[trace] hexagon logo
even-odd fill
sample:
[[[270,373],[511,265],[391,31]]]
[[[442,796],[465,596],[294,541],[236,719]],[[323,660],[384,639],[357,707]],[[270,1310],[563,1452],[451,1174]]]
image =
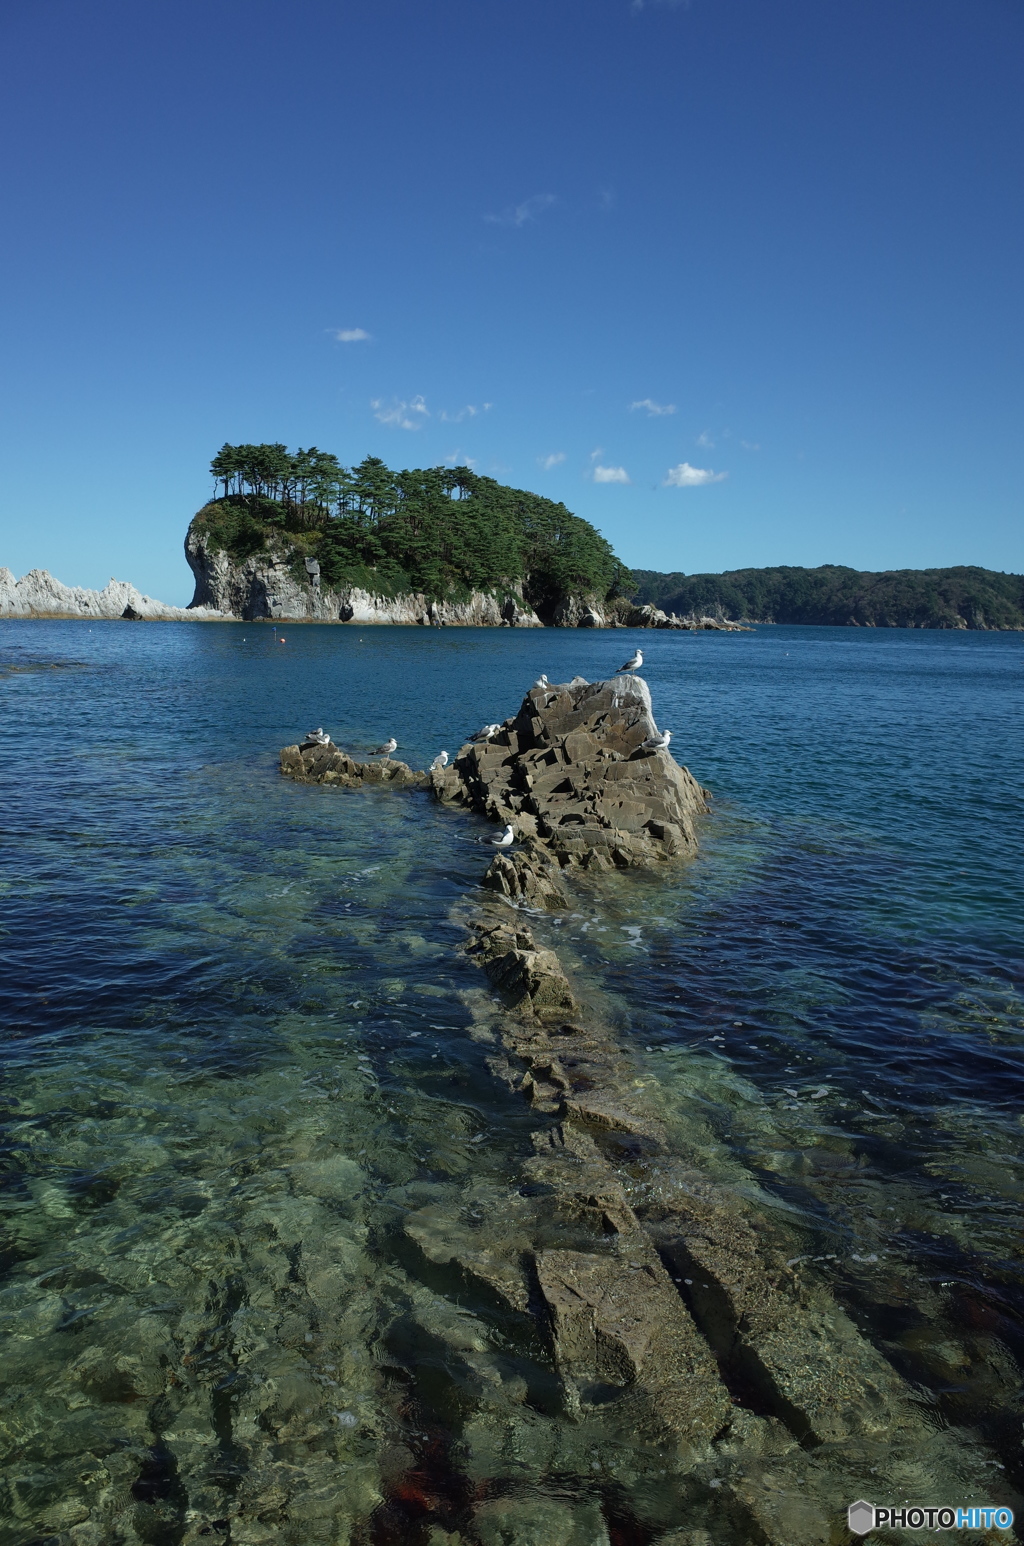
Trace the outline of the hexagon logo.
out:
[[[865,1535],[874,1528],[875,1512],[873,1505],[862,1499],[848,1505],[848,1525],[851,1532],[858,1535]]]

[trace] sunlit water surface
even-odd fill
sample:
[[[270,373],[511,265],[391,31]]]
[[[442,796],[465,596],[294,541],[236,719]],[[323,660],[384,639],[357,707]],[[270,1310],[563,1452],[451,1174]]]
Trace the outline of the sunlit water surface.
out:
[[[454,1187],[474,1219],[513,1189],[537,1117],[491,1073],[468,1006],[483,989],[453,912],[485,870],[479,820],[439,809],[426,795],[297,787],[278,776],[277,748],[321,723],[353,751],[393,735],[414,767],[515,707],[534,677],[607,676],[638,641],[628,632],[290,628],[282,644],[267,626],[0,623],[4,1053],[2,1251],[4,1542],[190,1542],[195,1530],[235,1542],[454,1541],[491,1483],[486,1440],[473,1441],[474,1392],[457,1353],[460,1341],[522,1370],[537,1423],[560,1424],[547,1355],[484,1306],[464,1303],[410,1251],[402,1220]],[[1022,1079],[1022,636],[774,627],[737,635],[646,634],[646,677],[676,753],[715,794],[697,861],[668,873],[613,877],[580,892],[574,916],[537,925],[570,967],[589,974],[684,1130],[700,1131],[706,1168],[773,1200],[854,1318],[945,1421],[981,1432],[1010,1475],[1020,1458]],[[593,1502],[596,1464],[563,1436],[557,1468],[542,1444],[521,1479]],[[609,1504],[595,1528],[621,1542],[652,1538]]]

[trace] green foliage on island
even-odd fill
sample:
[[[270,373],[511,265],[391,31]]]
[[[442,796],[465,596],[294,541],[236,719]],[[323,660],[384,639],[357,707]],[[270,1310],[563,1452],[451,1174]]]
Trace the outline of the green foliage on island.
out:
[[[690,575],[634,570],[637,603],[649,603],[680,616],[701,615],[756,622],[956,629],[1024,629],[1024,576],[965,566],[937,569],[864,572],[841,566],[826,565],[816,568],[785,567]]]
[[[315,447],[290,453],[283,444],[224,446],[210,465],[220,493],[196,516],[193,526],[238,563],[271,544],[289,546],[299,567],[306,556],[317,558],[323,587],[358,586],[386,596],[415,591],[437,600],[517,586],[542,617],[565,595],[593,596],[603,601],[631,589],[632,577],[597,530],[559,503],[500,484],[465,467],[393,471],[373,456],[350,468]]]

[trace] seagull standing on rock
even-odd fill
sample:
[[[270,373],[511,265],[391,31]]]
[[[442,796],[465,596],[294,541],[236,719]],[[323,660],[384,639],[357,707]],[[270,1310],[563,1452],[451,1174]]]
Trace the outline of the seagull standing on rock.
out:
[[[449,757],[447,750],[442,750],[433,760],[430,765],[430,771],[435,772],[441,770],[448,765]]]
[[[497,723],[493,723],[485,726],[478,732],[469,739],[473,742],[481,742],[489,740],[500,731],[501,725]]]
[[[669,746],[672,736],[672,732],[667,730],[659,735],[653,735],[647,738],[642,744],[643,749],[650,750],[667,750]]]
[[[398,744],[396,738],[392,737],[385,743],[374,749],[374,755],[383,755],[386,761],[397,748]]]
[[[543,674],[533,683],[533,688],[546,690],[551,686],[545,673]]]
[[[643,664],[643,655],[641,649],[638,648],[633,656],[619,668],[615,674],[619,674],[623,672],[632,673],[638,670]]]
[[[504,831],[500,836],[489,839],[492,846],[504,849],[512,846],[515,840],[515,832],[512,824],[508,823],[505,827]]]
[[[331,736],[320,727],[315,730],[307,733],[305,738],[306,744],[326,745],[330,744]]]

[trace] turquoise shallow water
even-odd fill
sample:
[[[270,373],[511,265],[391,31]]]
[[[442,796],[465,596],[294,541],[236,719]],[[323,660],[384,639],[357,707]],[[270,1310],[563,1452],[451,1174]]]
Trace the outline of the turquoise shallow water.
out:
[[[533,677],[607,676],[639,637],[623,632],[372,629],[247,626],[0,624],[0,756],[3,762],[4,1160],[0,1245],[8,1391],[1,1417],[7,1541],[189,1541],[200,1528],[222,1539],[428,1541],[428,1528],[463,1528],[471,1492],[492,1485],[493,1459],[469,1438],[474,1395],[456,1350],[467,1337],[528,1385],[528,1410],[557,1422],[544,1352],[446,1290],[409,1251],[402,1221],[454,1188],[474,1218],[499,1205],[537,1121],[491,1072],[471,1008],[482,987],[451,913],[481,878],[483,824],[411,795],[296,787],[279,779],[276,750],[319,723],[353,751],[395,734],[414,767],[515,707]],[[643,635],[655,710],[678,755],[716,796],[698,860],[669,874],[616,877],[582,893],[575,916],[538,927],[615,1005],[622,1030],[714,1174],[743,1175],[785,1218],[854,1318],[945,1423],[982,1434],[1008,1475],[1020,1466],[1022,1044],[1022,636],[767,627],[746,635]],[[610,1501],[603,1505],[612,1541],[645,1543],[654,1536]],[[583,1460],[529,1461],[576,1497]]]

